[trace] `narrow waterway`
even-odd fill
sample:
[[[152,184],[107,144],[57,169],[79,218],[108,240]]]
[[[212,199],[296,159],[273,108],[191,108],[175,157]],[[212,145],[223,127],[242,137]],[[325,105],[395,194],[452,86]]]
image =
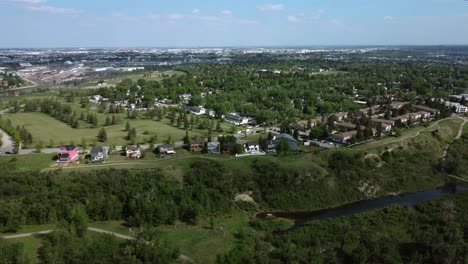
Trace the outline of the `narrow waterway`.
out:
[[[453,184],[449,184],[443,187],[395,196],[390,196],[382,197],[370,200],[361,201],[334,208],[314,211],[280,212],[262,212],[257,214],[256,217],[262,219],[267,219],[271,217],[277,217],[291,219],[295,220],[295,225],[285,232],[293,231],[304,226],[310,221],[331,219],[339,217],[343,217],[362,213],[373,210],[380,209],[394,205],[414,206],[424,201],[439,199],[448,195],[463,191],[468,191],[468,187]]]

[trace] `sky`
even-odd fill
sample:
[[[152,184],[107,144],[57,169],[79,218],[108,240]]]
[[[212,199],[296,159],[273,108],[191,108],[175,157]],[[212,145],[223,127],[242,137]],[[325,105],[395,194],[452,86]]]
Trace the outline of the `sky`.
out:
[[[283,1],[231,0],[205,0],[201,1],[187,0],[0,0],[0,16],[2,23],[0,27],[0,48],[47,47],[203,47],[246,46],[314,46],[337,45],[431,45],[468,44],[468,0],[305,0]]]

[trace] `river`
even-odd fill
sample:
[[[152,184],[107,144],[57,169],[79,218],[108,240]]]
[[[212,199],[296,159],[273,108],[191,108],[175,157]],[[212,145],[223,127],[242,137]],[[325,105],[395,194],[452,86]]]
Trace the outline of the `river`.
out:
[[[380,209],[394,205],[414,206],[424,201],[439,199],[448,195],[463,191],[468,191],[468,187],[459,185],[449,184],[448,185],[441,187],[428,190],[394,196],[389,196],[368,200],[361,201],[345,205],[336,208],[311,211],[303,211],[289,212],[285,211],[281,212],[262,212],[257,214],[256,217],[262,219],[266,219],[270,217],[277,217],[291,219],[295,220],[295,224],[285,232],[293,231],[304,226],[310,221],[330,219],[358,214],[373,210]]]

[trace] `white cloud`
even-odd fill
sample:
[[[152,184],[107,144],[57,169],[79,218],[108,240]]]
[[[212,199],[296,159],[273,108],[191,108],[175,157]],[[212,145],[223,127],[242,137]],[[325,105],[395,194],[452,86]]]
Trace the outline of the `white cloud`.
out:
[[[192,10],[192,14],[196,14],[200,13],[200,10],[196,8]]]
[[[254,20],[246,19],[242,19],[238,21],[240,22],[238,23],[245,25],[249,25],[258,24],[258,21]]]
[[[391,16],[386,16],[382,19],[384,19],[384,21],[393,21],[394,18]]]
[[[0,2],[9,2],[13,3],[28,4],[37,4],[44,3],[48,0],[0,0]]]
[[[168,19],[173,20],[179,20],[185,18],[185,15],[177,13],[172,13],[174,14],[168,14],[167,17]]]
[[[54,14],[72,14],[81,13],[82,11],[78,9],[72,8],[68,8],[52,6],[42,4],[47,2],[47,0],[0,0],[0,2],[4,2],[9,3],[16,4],[23,8],[27,10],[38,12],[42,12]]]
[[[32,11],[44,12],[48,13],[57,14],[74,14],[81,13],[82,11],[77,9],[71,8],[66,8],[50,6],[42,5],[32,5],[30,6],[26,6],[25,8]]]
[[[289,22],[295,23],[300,22],[300,19],[298,17],[294,16],[290,15],[292,16],[288,16],[287,19]]]
[[[263,12],[272,12],[283,11],[284,9],[284,5],[282,4],[264,4],[266,5],[257,6],[257,9]]]
[[[229,10],[222,10],[220,13],[221,15],[226,16],[232,16],[232,12]]]

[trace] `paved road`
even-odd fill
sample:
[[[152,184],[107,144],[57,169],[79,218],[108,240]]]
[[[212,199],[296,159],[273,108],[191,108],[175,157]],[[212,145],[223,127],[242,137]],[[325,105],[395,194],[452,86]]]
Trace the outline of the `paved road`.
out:
[[[99,233],[108,234],[115,236],[122,239],[129,240],[135,240],[135,238],[130,236],[117,233],[97,228],[89,227],[88,230]]]
[[[11,239],[27,237],[32,236],[48,234],[52,232],[54,230],[43,230],[45,231],[40,231],[27,233],[12,235],[10,235],[0,236],[0,239]]]
[[[0,148],[1,153],[5,153],[8,152],[12,153],[15,146],[15,142],[13,140],[10,135],[7,134],[4,130],[0,129],[0,134],[2,134],[2,136],[1,138],[2,144]]]

